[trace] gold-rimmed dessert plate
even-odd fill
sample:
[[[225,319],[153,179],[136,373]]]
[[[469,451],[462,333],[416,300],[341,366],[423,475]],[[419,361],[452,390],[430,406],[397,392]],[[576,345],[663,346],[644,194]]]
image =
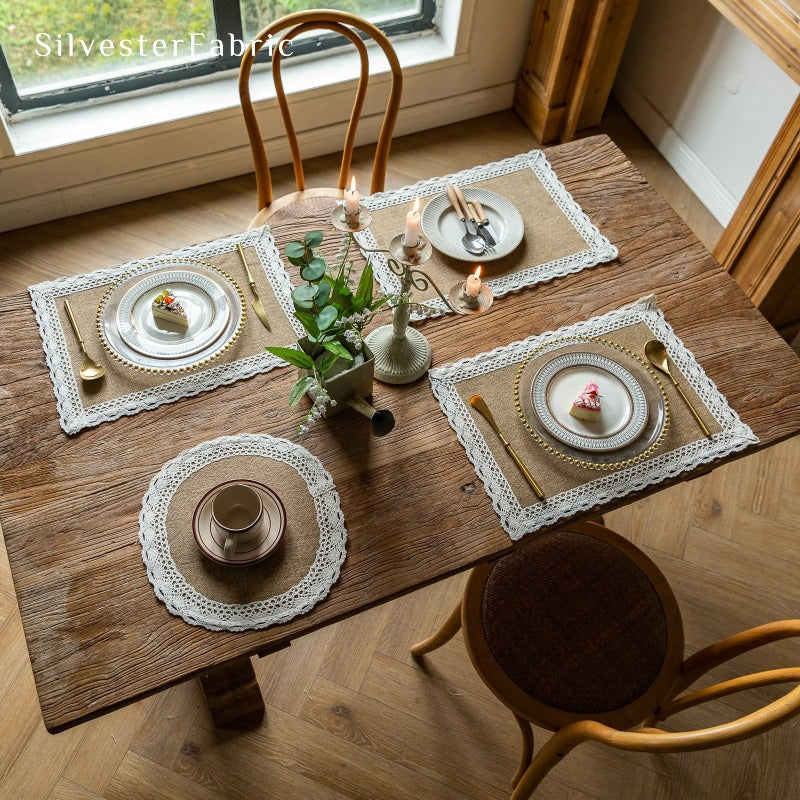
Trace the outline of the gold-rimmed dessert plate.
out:
[[[98,334],[106,350],[118,360],[137,369],[156,372],[184,371],[207,363],[222,353],[239,335],[245,320],[245,303],[241,290],[234,280],[224,272],[209,264],[176,260],[153,263],[123,277],[107,291],[100,303],[97,314]],[[154,317],[152,310],[153,299],[165,289],[169,289],[186,312],[188,327]]]
[[[561,442],[581,451],[595,453],[619,450],[637,439],[643,431],[648,419],[648,403],[642,386],[632,374],[614,359],[595,352],[555,353],[541,365],[533,378],[531,388],[531,403],[537,418],[550,434]],[[569,410],[577,396],[592,381],[599,387],[601,411],[596,420],[585,421],[572,415]]]
[[[653,369],[633,351],[608,339],[574,336],[556,340],[534,350],[517,371],[514,383],[515,405],[522,423],[537,442],[549,452],[566,462],[589,469],[609,470],[637,463],[653,455],[664,442],[670,425],[669,403],[664,387]],[[590,379],[600,385],[601,403],[609,412],[603,428],[591,429],[596,423],[583,423],[569,415],[569,405]]]

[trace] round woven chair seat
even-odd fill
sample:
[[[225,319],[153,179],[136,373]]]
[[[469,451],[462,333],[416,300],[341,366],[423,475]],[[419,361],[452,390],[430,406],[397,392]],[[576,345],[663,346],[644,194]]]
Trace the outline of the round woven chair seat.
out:
[[[653,685],[665,661],[668,645],[667,619],[659,596],[645,572],[617,548],[597,538],[572,531],[555,531],[538,537],[495,563],[488,576],[481,604],[481,617],[484,635],[493,658],[509,678],[531,697],[553,708],[592,716],[619,709],[640,697]]]

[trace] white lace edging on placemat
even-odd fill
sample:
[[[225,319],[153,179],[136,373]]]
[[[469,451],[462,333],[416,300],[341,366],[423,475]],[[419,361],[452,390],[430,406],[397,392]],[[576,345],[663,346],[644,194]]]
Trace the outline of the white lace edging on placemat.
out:
[[[285,365],[283,361],[266,352],[166,380],[161,385],[88,406],[83,405],[67,348],[66,334],[61,325],[56,306],[57,299],[73,293],[113,283],[129,272],[156,264],[172,257],[187,257],[200,260],[236,250],[237,243],[254,248],[276,297],[298,336],[303,336],[303,330],[293,315],[291,296],[292,287],[268,228],[264,226],[236,235],[81,275],[66,277],[33,285],[28,289],[39,329],[55,395],[61,428],[68,434],[74,434],[85,428],[133,414],[225,385]]]
[[[171,613],[191,624],[214,630],[243,631],[284,623],[308,611],[328,594],[332,585],[337,581],[345,558],[347,533],[337,490],[330,475],[316,456],[298,444],[265,434],[243,434],[235,436],[225,436],[203,443],[183,452],[166,464],[151,482],[142,504],[139,535],[148,578],[157,596]],[[229,604],[207,598],[191,586],[179,571],[171,555],[166,528],[167,510],[177,489],[186,478],[210,463],[238,456],[255,456],[282,462],[292,467],[305,482],[315,505],[320,535],[320,544],[309,572],[294,586],[280,595],[246,604]]]
[[[444,192],[447,183],[463,186],[529,168],[533,171],[561,210],[587,244],[587,249],[546,263],[534,265],[516,272],[486,281],[494,295],[498,296],[573,273],[612,260],[618,256],[618,251],[590,220],[558,178],[542,151],[536,150],[442,177],[424,180],[402,189],[376,193],[363,199],[364,204],[372,211],[412,201],[416,197],[426,197]],[[365,257],[371,258],[376,279],[385,294],[398,294],[401,290],[399,278],[389,267],[384,254],[364,252]],[[449,313],[449,309],[440,298],[424,300],[412,314],[412,320]],[[354,236],[363,250],[388,247],[388,242],[377,243],[369,227]],[[448,287],[439,287],[446,292]]]
[[[587,511],[599,504],[619,498],[757,443],[758,439],[732,408],[666,320],[653,297],[649,296],[621,309],[553,331],[527,338],[479,355],[430,370],[429,375],[432,390],[483,484],[504,529],[513,540],[580,511]],[[526,507],[522,507],[455,387],[458,382],[521,362],[533,349],[544,346],[556,339],[572,335],[597,337],[640,322],[646,323],[655,337],[665,343],[670,358],[722,428],[721,432],[595,479]]]

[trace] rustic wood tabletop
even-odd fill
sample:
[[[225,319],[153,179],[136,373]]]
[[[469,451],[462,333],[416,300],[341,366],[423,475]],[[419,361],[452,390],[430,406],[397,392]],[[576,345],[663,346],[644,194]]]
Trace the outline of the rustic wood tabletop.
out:
[[[503,530],[473,469],[424,379],[409,386],[375,385],[375,405],[393,411],[398,427],[385,439],[370,437],[368,421],[349,410],[314,428],[304,444],[319,457],[336,481],[348,530],[347,560],[330,595],[309,613],[279,627],[242,633],[210,632],[170,615],[148,584],[138,539],[138,514],[150,480],[164,463],[186,448],[226,433],[261,432],[293,439],[300,412],[287,410],[286,400],[295,370],[281,369],[69,436],[62,433],[37,327],[28,296],[22,293],[0,299],[0,458],[0,517],[44,719],[49,731],[65,728],[236,658],[274,649],[309,631],[508,551],[514,545]],[[800,432],[800,361],[676,215],[605,135],[548,149],[547,155],[560,179],[596,225],[620,250],[616,261],[497,299],[490,315],[467,318],[444,317],[419,323],[433,348],[434,366],[614,309],[654,292],[667,319],[736,411],[760,439],[760,444],[729,458],[742,457]],[[285,209],[269,221],[279,248],[321,222],[321,201],[309,201],[309,207]],[[594,514],[625,504],[676,482],[667,481],[595,510]],[[174,435],[153,447],[154,432],[167,430]]]

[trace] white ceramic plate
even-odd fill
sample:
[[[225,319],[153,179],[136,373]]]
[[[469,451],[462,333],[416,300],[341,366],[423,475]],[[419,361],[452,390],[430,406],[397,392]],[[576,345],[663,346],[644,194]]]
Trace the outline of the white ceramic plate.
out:
[[[595,353],[569,353],[556,356],[540,367],[533,380],[531,390],[533,409],[540,422],[553,437],[574,448],[590,452],[610,452],[627,446],[641,435],[648,420],[648,404],[643,390],[637,379],[616,361]],[[575,418],[569,412],[572,402],[591,380],[598,384],[602,409],[599,420],[587,422]]]
[[[183,270],[160,270],[124,288],[116,313],[116,325],[121,338],[129,347],[146,356],[167,360],[193,355],[207,348],[221,336],[227,324],[231,310],[223,288],[216,279],[202,273]],[[153,317],[151,301],[165,289],[169,289],[186,312],[189,323],[188,328]]]
[[[505,198],[492,192],[469,186],[461,188],[468,202],[479,200],[488,219],[497,244],[480,255],[471,254],[462,246],[462,239],[466,232],[463,224],[453,208],[446,194],[434,196],[426,205],[421,218],[421,224],[424,236],[428,239],[433,247],[446,255],[460,260],[474,262],[484,262],[499,259],[511,253],[521,242],[524,232],[524,224],[521,216],[512,203]]]
[[[182,263],[171,265],[163,262],[123,278],[106,293],[98,311],[99,334],[106,348],[121,361],[137,368],[155,371],[172,371],[193,368],[219,355],[238,335],[244,323],[245,313],[244,299],[238,285],[225,273],[212,266],[198,262],[188,266]],[[186,311],[189,322],[188,329],[153,317],[151,306],[153,299],[164,289],[170,289]]]

